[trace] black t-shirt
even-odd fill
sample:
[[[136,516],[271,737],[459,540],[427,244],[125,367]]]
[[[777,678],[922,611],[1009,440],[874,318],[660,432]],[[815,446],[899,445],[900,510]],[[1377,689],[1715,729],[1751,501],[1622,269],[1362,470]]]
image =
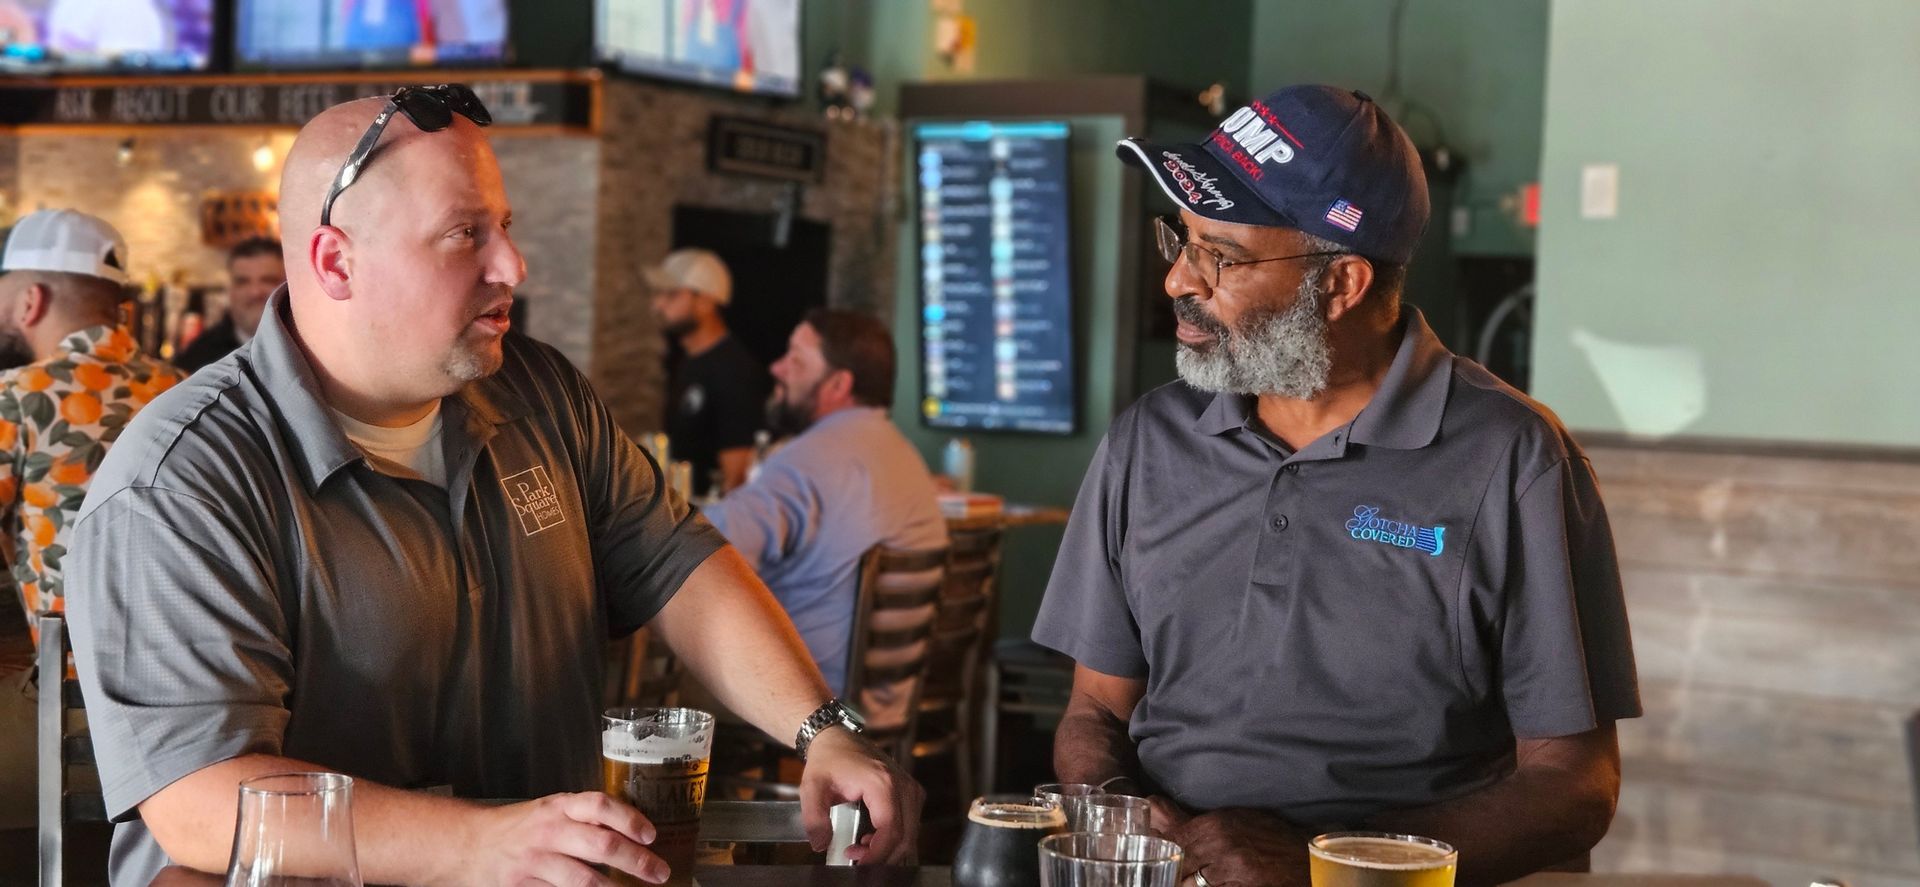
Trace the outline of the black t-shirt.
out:
[[[718,468],[717,455],[721,450],[753,446],[755,433],[763,427],[766,400],[770,391],[768,373],[737,339],[728,336],[698,355],[683,358],[671,368],[666,429],[670,438],[671,458],[690,462],[693,467],[693,484],[696,495],[707,493],[713,472]]]
[[[240,343],[231,318],[227,317],[204,331],[174,356],[171,362],[177,367],[190,374],[209,364],[219,360],[237,348]]]

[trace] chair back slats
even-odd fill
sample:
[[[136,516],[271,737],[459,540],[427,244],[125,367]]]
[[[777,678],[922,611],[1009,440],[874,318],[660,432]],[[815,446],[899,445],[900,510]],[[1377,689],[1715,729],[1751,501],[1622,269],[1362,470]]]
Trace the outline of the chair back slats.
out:
[[[608,667],[604,685],[603,707],[670,707],[678,705],[684,672],[684,665],[663,643],[659,643],[649,628],[643,627],[627,637],[609,643],[607,659]]]
[[[42,614],[38,616],[39,638],[35,661],[41,686],[36,714],[37,750],[39,872],[41,887],[60,887],[66,875],[65,847],[66,827],[76,823],[105,822],[107,818],[85,717],[82,689],[67,667],[70,643],[64,618],[59,614]]]
[[[981,672],[987,658],[986,646],[996,623],[996,579],[999,567],[1002,528],[997,520],[950,522],[948,563],[930,644],[926,676],[917,707],[915,740],[910,753],[917,759],[952,754],[958,778],[959,802],[964,805],[977,794],[975,762],[983,680]]]
[[[844,694],[866,718],[868,735],[904,763],[909,752],[920,690],[925,678],[945,578],[948,555],[947,549],[903,550],[877,546],[863,556]]]

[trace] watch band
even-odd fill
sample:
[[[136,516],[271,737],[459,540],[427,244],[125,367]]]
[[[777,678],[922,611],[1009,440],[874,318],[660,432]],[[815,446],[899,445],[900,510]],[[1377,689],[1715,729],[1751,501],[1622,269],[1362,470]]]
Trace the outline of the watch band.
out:
[[[840,726],[856,734],[863,732],[864,722],[860,717],[838,699],[832,699],[818,707],[801,725],[795,739],[795,749],[798,756],[804,761],[813,740],[823,731],[831,727]]]

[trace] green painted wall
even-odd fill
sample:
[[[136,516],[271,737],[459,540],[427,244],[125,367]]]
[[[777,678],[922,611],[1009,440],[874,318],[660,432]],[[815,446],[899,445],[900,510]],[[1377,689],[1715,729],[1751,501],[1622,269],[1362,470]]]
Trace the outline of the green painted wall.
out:
[[[1219,80],[1238,94],[1246,89],[1249,51],[1245,28],[1251,13],[1251,0],[1208,0],[1176,4],[1161,0],[964,0],[963,13],[975,19],[977,38],[974,68],[970,75],[951,68],[932,51],[935,18],[927,0],[807,0],[807,15],[843,21],[863,19],[868,23],[858,48],[848,51],[849,58],[874,71],[878,88],[876,114],[893,113],[901,82],[961,79],[1024,79],[1106,74],[1145,75],[1154,80],[1197,90]]]
[[[1073,128],[1070,142],[1072,201],[1070,216],[1076,313],[1075,334],[1082,367],[1110,367],[1115,357],[1117,310],[1112,294],[1118,284],[1122,165],[1113,157],[1112,144],[1125,135],[1121,119],[1114,116],[1065,117]],[[1017,502],[1070,507],[1099,441],[1118,409],[1110,379],[1092,378],[1083,370],[1084,397],[1079,432],[1069,437],[1004,434],[970,434],[976,454],[975,488],[1004,495]],[[920,383],[916,265],[913,254],[918,242],[912,216],[900,220],[894,329],[902,366],[893,419],[936,471],[940,469],[943,449],[952,435],[925,427],[918,414]],[[1009,531],[1004,550],[1001,617],[1003,635],[1024,637],[1031,625],[1061,537],[1061,527],[1029,527]],[[903,157],[902,169],[915,169],[910,157]]]
[[[1575,428],[1697,436],[1904,446],[1920,443],[1911,348],[1920,323],[1920,300],[1912,297],[1912,241],[1920,226],[1920,120],[1913,93],[1920,80],[1920,4],[1907,0],[1685,0],[1554,0],[1552,21],[1534,376],[1534,392]],[[1590,163],[1619,165],[1618,218],[1580,218],[1581,169]]]
[[[1435,144],[1437,120],[1455,154],[1466,159],[1466,171],[1455,202],[1470,212],[1468,232],[1454,237],[1455,252],[1465,255],[1524,255],[1533,252],[1532,234],[1518,225],[1500,203],[1523,184],[1537,180],[1540,162],[1549,0],[1402,0],[1405,8],[1401,31],[1400,93],[1414,105],[1388,108],[1423,148]],[[1249,76],[1256,95],[1295,82],[1326,82],[1365,90],[1384,100],[1389,68],[1389,23],[1396,0],[1257,0],[1252,7]],[[1435,218],[1433,225],[1451,224],[1450,220]]]

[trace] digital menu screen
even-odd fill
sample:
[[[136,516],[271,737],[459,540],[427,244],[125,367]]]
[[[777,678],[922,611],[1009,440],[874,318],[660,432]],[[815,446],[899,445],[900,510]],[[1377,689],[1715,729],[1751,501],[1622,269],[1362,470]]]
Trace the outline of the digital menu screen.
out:
[[[1077,404],[1069,216],[1069,126],[1063,122],[916,123],[913,132],[919,215],[918,274],[921,318],[922,416],[926,424],[935,428],[1069,434],[1076,430]]]

